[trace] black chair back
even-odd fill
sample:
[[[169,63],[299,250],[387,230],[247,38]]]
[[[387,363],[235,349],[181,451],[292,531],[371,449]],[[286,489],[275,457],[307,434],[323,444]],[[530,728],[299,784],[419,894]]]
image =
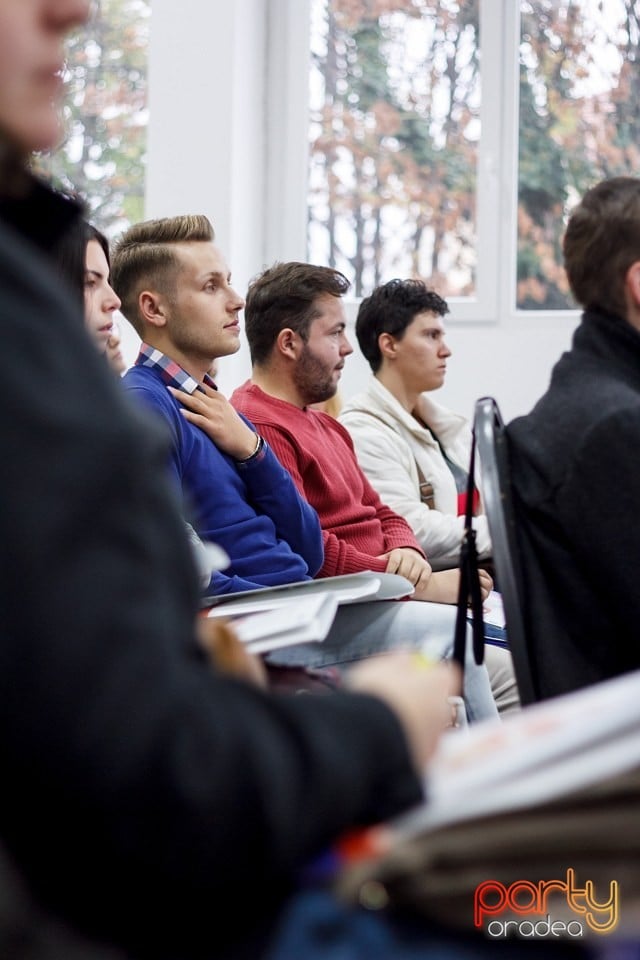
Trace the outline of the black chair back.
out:
[[[507,445],[503,421],[496,401],[491,397],[483,397],[476,401],[474,416],[474,433],[481,473],[481,493],[492,542],[492,554],[497,583],[504,607],[507,635],[522,705],[538,701],[528,648],[526,626],[522,602],[522,580],[519,563],[511,494]]]

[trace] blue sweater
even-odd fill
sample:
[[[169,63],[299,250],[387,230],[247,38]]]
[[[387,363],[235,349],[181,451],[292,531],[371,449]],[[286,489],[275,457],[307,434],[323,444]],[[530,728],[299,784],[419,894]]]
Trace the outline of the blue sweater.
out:
[[[204,432],[187,421],[181,413],[179,403],[167,390],[159,370],[145,366],[134,366],[123,376],[124,387],[136,401],[155,411],[169,429],[171,441],[169,469],[182,497],[185,515],[190,519],[202,540],[218,543],[229,555],[231,562],[225,573],[214,572],[208,592],[219,594],[287,583],[311,578],[321,567],[323,560],[322,533],[316,512],[299,494],[291,478],[265,442],[261,456],[244,465],[222,452]]]

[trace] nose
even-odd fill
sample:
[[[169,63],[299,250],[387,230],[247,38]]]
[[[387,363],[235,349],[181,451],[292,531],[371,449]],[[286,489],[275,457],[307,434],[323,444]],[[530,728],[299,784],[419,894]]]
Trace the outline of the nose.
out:
[[[230,312],[236,312],[244,308],[245,304],[245,300],[232,288],[230,288],[231,300],[228,308]]]
[[[121,303],[120,299],[111,286],[107,284],[108,289],[104,305],[105,312],[113,312],[120,309]]]
[[[441,346],[440,355],[445,358],[452,356],[452,351],[449,347],[447,343],[443,339]]]
[[[342,341],[340,351],[340,356],[347,356],[353,353],[353,348],[350,343],[346,335],[343,332],[342,337]]]

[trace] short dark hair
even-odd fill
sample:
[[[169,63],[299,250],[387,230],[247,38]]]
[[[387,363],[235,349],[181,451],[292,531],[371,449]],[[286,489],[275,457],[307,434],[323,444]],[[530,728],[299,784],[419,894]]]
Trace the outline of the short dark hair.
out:
[[[180,266],[180,261],[175,249],[176,245],[194,242],[211,242],[216,238],[213,226],[205,215],[184,215],[143,221],[132,226],[120,237],[114,249],[111,285],[122,301],[121,311],[132,324],[140,336],[144,338],[144,323],[138,307],[138,296],[148,286],[169,296],[173,295]]]
[[[370,296],[363,299],[360,305],[356,322],[356,334],[360,349],[375,374],[383,363],[378,341],[381,332],[388,333],[401,340],[404,332],[418,314],[428,311],[442,317],[449,311],[446,301],[419,279],[394,279],[374,289]]]
[[[288,327],[294,330],[305,342],[308,338],[309,325],[317,314],[313,303],[318,296],[326,294],[341,298],[349,289],[350,283],[343,274],[332,268],[293,261],[285,263],[278,262],[253,279],[249,285],[244,313],[245,331],[253,364],[261,365],[267,361],[280,331]]]
[[[632,263],[640,260],[640,179],[631,177],[617,177],[602,181],[588,191],[571,214],[563,241],[564,264],[571,290],[577,302],[586,309],[600,309],[626,318],[625,276]]]

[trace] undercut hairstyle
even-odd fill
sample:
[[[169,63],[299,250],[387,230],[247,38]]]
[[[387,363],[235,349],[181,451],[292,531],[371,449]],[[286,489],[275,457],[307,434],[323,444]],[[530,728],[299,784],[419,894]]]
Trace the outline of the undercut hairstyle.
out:
[[[630,266],[640,259],[640,178],[618,177],[602,181],[587,192],[570,216],[563,242],[564,265],[571,290],[577,302],[585,309],[599,309],[625,318],[627,311],[625,296],[625,277]]]
[[[306,342],[308,338],[310,325],[319,312],[313,302],[320,296],[329,294],[339,299],[348,291],[350,284],[346,277],[336,269],[299,262],[276,263],[250,282],[244,311],[245,331],[250,350],[252,364],[260,366],[268,361],[279,333],[286,328],[292,329]]]
[[[407,328],[418,314],[428,312],[443,317],[449,310],[446,301],[422,281],[417,279],[394,279],[376,288],[371,295],[363,299],[360,305],[356,322],[356,334],[360,349],[375,374],[382,364],[382,356],[378,342],[381,333],[388,333],[401,341]]]
[[[112,258],[111,285],[122,302],[121,311],[134,327],[139,335],[143,336],[144,322],[139,310],[139,294],[146,289],[156,291],[173,300],[181,263],[176,249],[177,245],[194,242],[213,242],[215,234],[212,224],[205,215],[186,215],[145,221],[133,226],[124,233],[115,245]]]

